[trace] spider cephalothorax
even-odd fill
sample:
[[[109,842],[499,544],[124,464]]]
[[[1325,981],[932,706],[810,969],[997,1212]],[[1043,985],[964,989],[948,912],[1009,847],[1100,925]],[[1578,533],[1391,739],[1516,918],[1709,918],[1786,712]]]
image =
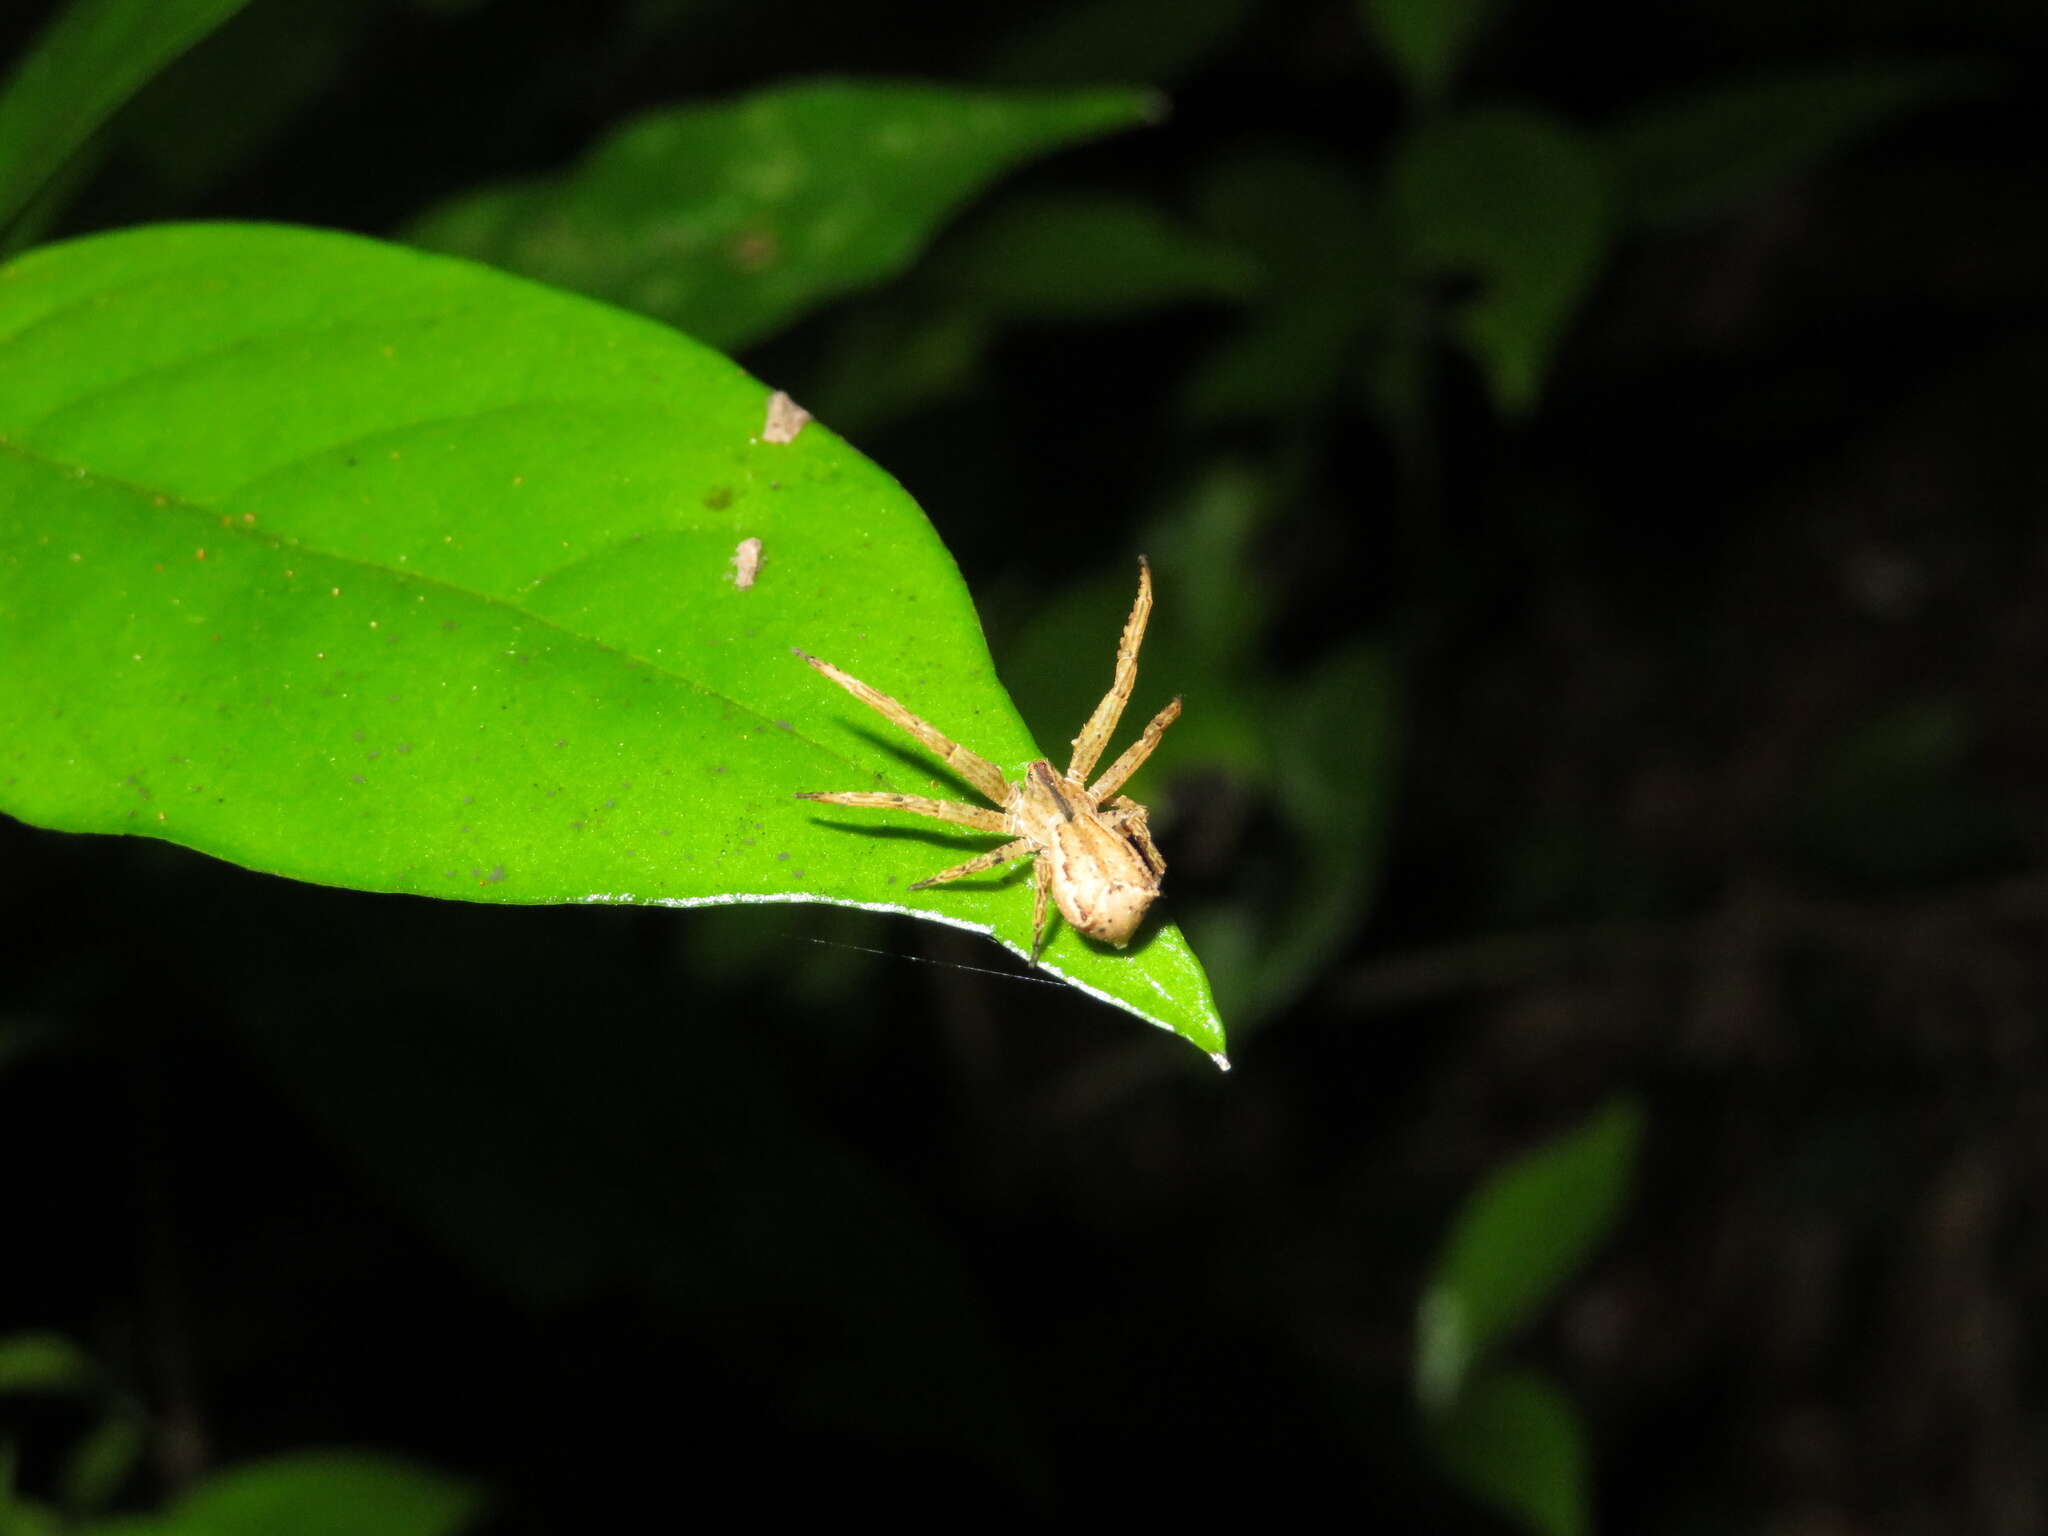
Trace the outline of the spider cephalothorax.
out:
[[[1046,760],[1031,762],[1014,784],[989,761],[954,742],[889,696],[812,656],[797,652],[811,666],[920,741],[1000,810],[889,792],[806,792],[798,798],[851,806],[902,810],[1009,837],[1007,843],[913,885],[920,889],[983,871],[1020,857],[1036,858],[1032,955],[1042,947],[1048,898],[1079,932],[1123,948],[1158,894],[1166,865],[1150,835],[1145,808],[1117,792],[1146,760],[1182,707],[1178,696],[1157,713],[1136,741],[1091,784],[1087,781],[1127,705],[1136,677],[1137,657],[1153,601],[1148,565],[1141,556],[1138,594],[1121,638],[1112,686],[1075,739],[1069,769],[1062,775]]]

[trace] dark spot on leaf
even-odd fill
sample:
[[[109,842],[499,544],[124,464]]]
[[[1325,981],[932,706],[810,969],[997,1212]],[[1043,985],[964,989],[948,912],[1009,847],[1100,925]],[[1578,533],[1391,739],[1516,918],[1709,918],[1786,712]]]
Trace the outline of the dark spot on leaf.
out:
[[[733,498],[731,488],[722,486],[714,489],[703,497],[703,506],[713,510],[722,510],[730,506]]]

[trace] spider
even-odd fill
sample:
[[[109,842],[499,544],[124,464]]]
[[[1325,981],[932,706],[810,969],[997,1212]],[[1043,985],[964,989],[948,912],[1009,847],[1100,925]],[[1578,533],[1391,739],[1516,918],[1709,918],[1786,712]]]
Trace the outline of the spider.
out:
[[[994,764],[953,741],[894,699],[800,649],[799,658],[928,747],[1000,811],[944,800],[885,792],[804,792],[796,798],[850,806],[901,810],[1008,837],[1003,844],[909,887],[919,890],[983,871],[1022,857],[1035,857],[1032,963],[1043,948],[1048,897],[1075,930],[1120,948],[1126,946],[1161,887],[1165,863],[1149,832],[1146,809],[1118,791],[1148,758],[1183,707],[1178,696],[1158,712],[1136,741],[1091,784],[1087,781],[1126,708],[1136,677],[1137,657],[1153,602],[1149,566],[1142,556],[1137,597],[1120,639],[1113,683],[1074,741],[1069,768],[1063,776],[1045,759],[1027,764],[1019,782],[1012,783]]]

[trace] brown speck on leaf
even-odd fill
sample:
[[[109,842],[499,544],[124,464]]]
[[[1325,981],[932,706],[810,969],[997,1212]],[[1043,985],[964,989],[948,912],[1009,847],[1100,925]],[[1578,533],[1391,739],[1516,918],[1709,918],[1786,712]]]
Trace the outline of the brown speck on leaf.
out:
[[[813,417],[785,392],[778,390],[769,395],[765,420],[761,435],[762,441],[774,444],[785,444],[793,441]]]
[[[707,493],[701,500],[706,509],[722,510],[730,506],[734,495],[730,487],[720,486]]]
[[[730,562],[734,569],[733,580],[739,591],[747,591],[754,585],[762,560],[762,540],[757,537],[749,537],[739,543]]]

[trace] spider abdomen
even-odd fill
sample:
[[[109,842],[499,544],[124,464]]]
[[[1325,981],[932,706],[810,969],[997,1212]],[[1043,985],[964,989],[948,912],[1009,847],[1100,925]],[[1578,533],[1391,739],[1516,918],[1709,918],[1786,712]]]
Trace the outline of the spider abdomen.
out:
[[[1151,839],[1143,808],[1122,796],[1104,806],[1094,799],[1085,784],[1058,774],[1048,762],[1030,764],[1008,807],[1011,828],[1030,843],[1044,865],[1049,894],[1063,917],[1080,933],[1122,948],[1132,937],[1159,891],[1165,863]]]

